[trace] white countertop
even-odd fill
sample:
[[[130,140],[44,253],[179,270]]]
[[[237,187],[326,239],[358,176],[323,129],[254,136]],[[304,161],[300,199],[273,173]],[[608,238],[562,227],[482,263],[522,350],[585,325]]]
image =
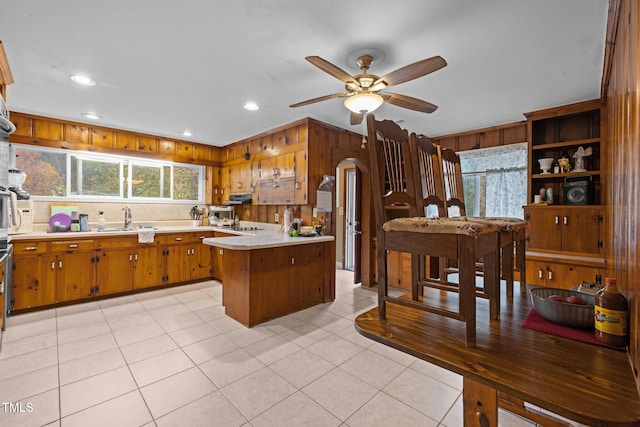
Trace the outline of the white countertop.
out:
[[[281,232],[265,231],[260,231],[254,233],[230,237],[225,237],[207,238],[203,239],[203,243],[221,248],[233,250],[248,250],[297,245],[333,241],[335,236],[294,237],[291,237]]]
[[[203,239],[203,243],[227,249],[244,250],[296,245],[321,242],[334,240],[334,236],[296,237],[290,237],[281,232],[278,225],[247,222],[242,222],[241,226],[259,228],[255,230],[234,230],[229,227],[219,226],[168,226],[152,228],[156,234],[187,232],[216,231],[236,235],[225,237],[209,238]],[[108,227],[106,231],[93,230],[86,232],[52,232],[38,231],[30,233],[10,235],[9,241],[57,239],[89,238],[93,237],[122,236],[137,234],[140,230],[149,230],[149,228],[135,228],[130,230],[112,229]]]

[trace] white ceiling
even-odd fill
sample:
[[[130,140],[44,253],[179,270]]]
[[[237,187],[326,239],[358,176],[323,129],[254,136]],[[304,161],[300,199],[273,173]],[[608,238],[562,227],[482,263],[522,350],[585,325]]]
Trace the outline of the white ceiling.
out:
[[[345,90],[342,83],[304,60],[305,56],[318,55],[352,74],[358,74],[353,52],[371,48],[382,52],[369,71],[380,76],[410,63],[438,54],[446,59],[448,66],[427,76],[385,90],[428,100],[440,108],[430,115],[383,104],[375,113],[376,117],[404,121],[401,126],[433,136],[524,120],[521,113],[600,97],[608,0],[399,0],[395,1],[307,0],[104,0],[0,0],[0,34],[16,83],[8,88],[7,102],[12,110],[88,123],[80,114],[91,110],[104,117],[97,124],[222,146],[308,116],[359,133],[362,127],[350,125],[348,112],[339,98],[291,110],[289,104]],[[93,87],[79,87],[68,78],[73,73],[88,73],[98,84]],[[246,112],[241,106],[250,99],[262,106],[258,112]],[[180,136],[185,128],[193,132],[191,139]]]

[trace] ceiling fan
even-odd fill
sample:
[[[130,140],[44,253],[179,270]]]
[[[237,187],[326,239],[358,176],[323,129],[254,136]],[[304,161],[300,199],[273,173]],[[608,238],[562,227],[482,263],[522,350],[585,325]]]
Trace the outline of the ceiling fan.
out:
[[[384,101],[397,106],[420,112],[431,113],[437,109],[436,105],[419,99],[404,95],[391,93],[378,93],[383,89],[409,81],[427,75],[448,65],[442,57],[436,56],[421,60],[393,71],[382,78],[367,72],[373,62],[373,58],[370,54],[357,57],[356,63],[363,73],[352,76],[337,66],[318,56],[309,56],[305,59],[322,70],[341,81],[345,84],[345,92],[336,93],[311,99],[290,105],[291,109],[298,107],[335,98],[345,98],[345,107],[351,111],[350,122],[353,126],[362,122],[364,113],[370,113],[380,106]]]

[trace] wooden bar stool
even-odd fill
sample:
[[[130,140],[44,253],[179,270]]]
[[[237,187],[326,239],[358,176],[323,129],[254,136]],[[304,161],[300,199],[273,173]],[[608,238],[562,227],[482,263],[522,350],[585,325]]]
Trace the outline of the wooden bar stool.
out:
[[[465,322],[465,345],[475,348],[476,338],[476,316],[475,261],[481,257],[490,264],[497,265],[498,242],[498,227],[491,222],[469,221],[465,218],[444,218],[432,219],[424,217],[423,204],[417,202],[417,191],[414,172],[414,165],[411,159],[408,133],[390,120],[376,121],[372,114],[367,119],[369,150],[374,208],[376,225],[378,270],[378,310],[381,318],[386,318],[386,304],[391,303],[403,305]],[[387,273],[387,251],[409,252],[412,256],[412,288],[419,286],[418,257],[429,256],[455,259],[458,263],[460,279],[457,311],[445,304],[429,304],[414,291],[411,298],[390,296],[388,292]],[[490,293],[497,293],[500,289],[491,289]],[[498,279],[487,277],[489,283]]]
[[[500,230],[500,276],[506,280],[507,297],[513,297],[514,271],[514,244],[515,246],[515,266],[519,271],[521,284],[526,280],[525,247],[526,221],[515,218],[501,217],[485,217],[481,219],[495,222]],[[460,158],[451,148],[442,148],[440,152],[444,177],[446,198],[445,205],[448,216],[451,208],[458,208],[460,216],[466,216],[466,211],[464,199],[464,192]],[[440,262],[440,267],[445,273],[455,271],[450,268],[445,260]],[[477,266],[481,273],[484,266],[480,262]],[[470,220],[474,220],[474,217],[466,217]]]

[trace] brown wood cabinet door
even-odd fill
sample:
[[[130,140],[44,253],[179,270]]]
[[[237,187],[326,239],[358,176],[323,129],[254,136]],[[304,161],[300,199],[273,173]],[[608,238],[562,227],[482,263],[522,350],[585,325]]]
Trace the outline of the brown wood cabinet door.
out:
[[[239,253],[250,252],[250,270],[248,280],[250,286],[249,297],[250,315],[251,323],[256,324],[290,313],[290,270],[291,262],[288,248],[269,248],[259,250],[247,251],[235,251],[225,250],[225,256],[224,260],[225,266],[223,295],[226,291],[227,279],[235,275],[234,283],[238,283],[238,279],[245,273],[245,269],[238,263],[230,263],[229,257],[238,257]],[[232,268],[244,270],[240,271],[226,270]]]
[[[37,307],[54,304],[56,299],[56,290],[55,273],[56,257],[51,255],[42,254],[34,256],[23,256],[15,257],[13,262],[14,266],[12,281],[13,290],[12,297],[14,301],[13,310],[18,310]]]
[[[56,302],[61,302],[77,300],[92,297],[94,293],[95,277],[95,265],[94,258],[96,255],[94,251],[89,252],[76,252],[64,254],[58,254],[56,258]]]
[[[184,244],[168,245],[165,250],[167,254],[165,258],[166,268],[165,284],[189,281],[191,277],[191,255],[192,245],[188,242]]]
[[[562,249],[566,251],[597,254],[602,253],[601,235],[600,233],[602,221],[601,208],[584,209],[568,209],[563,212],[562,223],[563,223],[562,240]]]
[[[550,268],[552,272],[551,279],[547,281],[547,286],[560,288],[569,289],[580,284],[584,281],[594,282],[595,278],[598,273],[598,269],[594,267],[584,266],[569,264],[556,264],[550,263]]]
[[[191,264],[191,279],[193,280],[209,278],[213,276],[213,265],[214,247],[207,245],[196,243],[192,245],[192,253],[190,262]]]
[[[297,310],[309,307],[322,301],[322,291],[324,283],[324,264],[323,260],[324,252],[321,244],[300,245],[290,252],[290,257],[291,261],[289,283],[289,294],[291,303],[293,310]]]
[[[295,196],[294,198],[295,204],[303,205],[307,204],[308,200],[307,192],[308,194],[307,173],[308,168],[307,165],[307,150],[302,150],[295,153]]]
[[[525,214],[528,214],[527,239],[527,250],[544,249],[554,251],[558,251],[562,250],[561,240],[562,226],[562,210],[558,208],[546,207],[525,210]]]
[[[142,246],[135,249],[134,256],[133,289],[139,289],[157,286],[162,284],[162,277],[164,274],[164,259],[161,251],[163,249],[153,246],[144,247]]]
[[[526,283],[531,285],[540,286],[546,286],[547,266],[545,262],[526,260]]]
[[[113,248],[102,250],[99,254],[99,259],[96,270],[96,279],[97,293],[100,295],[106,295],[123,292],[131,291],[133,288],[133,252],[131,248]]]

